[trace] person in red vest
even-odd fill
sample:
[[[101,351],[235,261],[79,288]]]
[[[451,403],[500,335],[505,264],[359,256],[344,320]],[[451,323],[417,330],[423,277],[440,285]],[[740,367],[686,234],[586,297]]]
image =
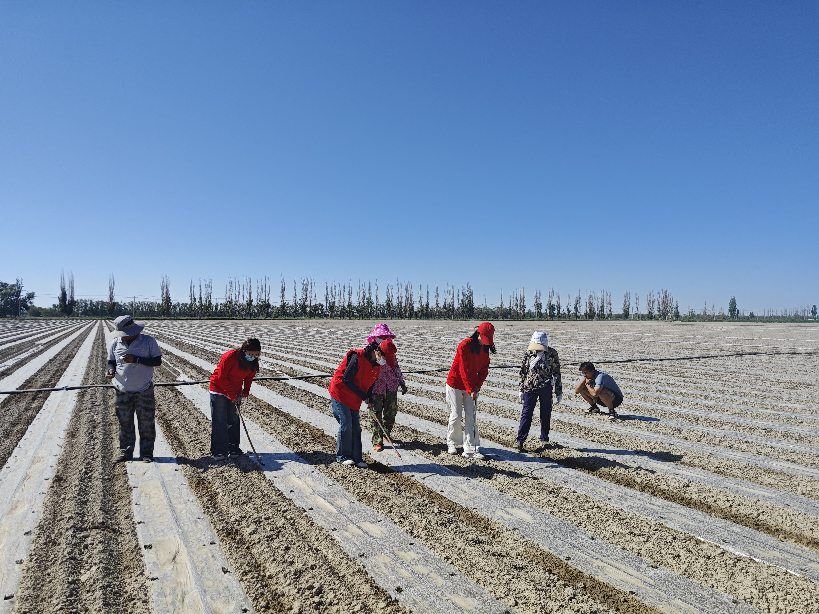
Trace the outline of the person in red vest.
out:
[[[336,460],[344,465],[364,468],[368,466],[363,460],[359,409],[363,400],[371,403],[373,386],[380,373],[381,366],[387,363],[376,341],[363,348],[349,350],[334,373],[328,388],[330,395],[333,414],[339,424],[336,449]]]
[[[259,358],[261,351],[260,341],[255,338],[249,338],[237,349],[229,350],[222,355],[210,379],[210,400],[212,416],[211,453],[214,460],[221,461],[228,457],[239,456],[243,454],[240,448],[240,420],[235,404],[240,395],[244,398],[248,397],[252,381],[259,369]]]
[[[487,376],[490,359],[489,354],[497,352],[494,345],[494,326],[489,322],[481,322],[470,337],[465,338],[458,344],[453,362],[447,378],[446,389],[446,399],[450,409],[447,436],[447,450],[449,454],[457,454],[457,448],[463,446],[463,457],[480,460],[484,458],[479,449],[480,442],[476,420],[476,403],[480,389]]]

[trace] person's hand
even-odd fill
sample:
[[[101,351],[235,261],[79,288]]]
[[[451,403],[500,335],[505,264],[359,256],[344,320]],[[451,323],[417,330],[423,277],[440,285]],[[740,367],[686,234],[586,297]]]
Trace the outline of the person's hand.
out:
[[[401,387],[401,391],[402,395],[405,395],[407,392],[407,388],[406,384],[402,384]]]
[[[524,394],[523,392],[519,392],[519,402],[521,402],[522,403],[524,398]]]
[[[115,375],[115,371],[110,369],[107,372],[106,370],[105,377],[108,379],[113,379]]]
[[[135,356],[130,354],[126,354],[123,358],[124,363],[132,364],[137,362],[137,357]]]
[[[562,394],[557,394],[556,397],[555,405],[559,405],[561,403],[562,399]]]
[[[471,396],[474,402],[478,400],[479,392],[477,391],[475,391],[471,393]]]

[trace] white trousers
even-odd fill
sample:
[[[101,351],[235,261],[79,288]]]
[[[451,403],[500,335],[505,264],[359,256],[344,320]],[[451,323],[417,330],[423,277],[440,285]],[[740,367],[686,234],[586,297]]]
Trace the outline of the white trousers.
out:
[[[464,452],[477,452],[480,444],[478,429],[476,422],[476,403],[469,394],[462,390],[456,389],[446,385],[446,400],[450,410],[447,435],[447,445],[459,447],[463,446]]]

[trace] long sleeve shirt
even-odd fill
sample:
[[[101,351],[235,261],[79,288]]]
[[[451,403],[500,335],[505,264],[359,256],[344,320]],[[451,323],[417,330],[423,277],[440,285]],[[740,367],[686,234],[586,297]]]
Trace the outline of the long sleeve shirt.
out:
[[[452,388],[465,391],[469,394],[479,391],[488,374],[490,359],[488,349],[483,345],[477,354],[472,349],[473,339],[470,337],[463,340],[458,344],[453,362],[447,378],[447,384]]]
[[[537,352],[529,349],[524,356],[519,374],[520,382],[520,391],[525,392],[541,389],[547,385],[554,383],[554,393],[562,396],[561,368],[557,351],[551,347],[547,347],[545,359],[538,360],[534,368],[530,367],[533,358],[537,357]]]

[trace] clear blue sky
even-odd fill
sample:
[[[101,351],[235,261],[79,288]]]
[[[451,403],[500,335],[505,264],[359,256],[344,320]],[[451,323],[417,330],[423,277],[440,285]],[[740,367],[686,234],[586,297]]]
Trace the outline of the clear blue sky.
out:
[[[615,296],[667,287],[678,296],[681,306],[724,305],[733,293],[744,310],[819,303],[819,2],[804,2],[95,2],[4,2],[0,3],[0,280],[21,276],[43,305],[53,303],[61,269],[75,272],[77,296],[104,295],[112,271],[120,295],[158,296],[161,274],[170,276],[172,295],[185,297],[189,278],[212,278],[219,296],[229,275],[327,279],[409,279],[417,283],[472,283],[481,302],[520,286],[568,291],[608,288]]]

